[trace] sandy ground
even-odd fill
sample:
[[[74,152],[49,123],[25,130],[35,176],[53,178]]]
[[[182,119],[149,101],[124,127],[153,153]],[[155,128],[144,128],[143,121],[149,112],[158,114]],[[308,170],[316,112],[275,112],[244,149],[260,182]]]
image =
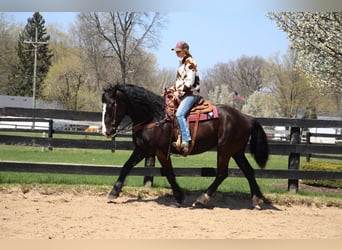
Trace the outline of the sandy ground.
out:
[[[191,203],[197,197],[198,193],[187,193],[187,201],[180,209],[170,206],[173,200],[169,193],[160,197],[148,194],[140,195],[124,195],[117,199],[115,203],[107,203],[106,192],[97,192],[55,191],[39,188],[32,188],[26,189],[20,186],[14,186],[9,189],[0,191],[0,239],[342,239],[342,209],[334,207],[318,207],[301,205],[276,205],[266,204],[261,211],[250,209],[250,201],[245,197],[238,199],[219,193],[212,199],[210,208],[191,209]]]

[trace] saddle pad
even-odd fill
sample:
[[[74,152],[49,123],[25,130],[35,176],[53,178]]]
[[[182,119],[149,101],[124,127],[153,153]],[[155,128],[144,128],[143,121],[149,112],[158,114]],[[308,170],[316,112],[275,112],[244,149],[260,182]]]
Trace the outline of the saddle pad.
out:
[[[199,121],[211,120],[212,119],[218,118],[217,106],[213,105],[212,104],[213,110],[207,113],[201,113],[199,119]],[[189,117],[188,115],[189,122],[195,122],[197,117],[197,114],[195,113],[190,113]]]

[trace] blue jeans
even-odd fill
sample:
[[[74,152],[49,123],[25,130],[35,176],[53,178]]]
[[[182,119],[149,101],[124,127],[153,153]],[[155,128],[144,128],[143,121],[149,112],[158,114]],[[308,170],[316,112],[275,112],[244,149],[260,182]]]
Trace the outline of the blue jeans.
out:
[[[187,95],[181,98],[181,102],[177,110],[176,115],[179,125],[181,133],[182,141],[183,142],[187,142],[191,140],[190,132],[185,119],[186,115],[189,113],[193,106],[201,97],[202,96],[194,95]]]

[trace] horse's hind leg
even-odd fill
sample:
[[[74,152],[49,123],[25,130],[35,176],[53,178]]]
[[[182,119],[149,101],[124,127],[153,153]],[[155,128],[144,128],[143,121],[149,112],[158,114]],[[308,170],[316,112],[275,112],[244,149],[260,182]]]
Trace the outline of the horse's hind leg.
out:
[[[201,194],[192,205],[194,207],[205,206],[209,203],[210,199],[210,198],[216,191],[218,187],[228,175],[228,165],[230,157],[231,156],[227,156],[223,153],[220,153],[218,149],[217,160],[217,171],[216,176],[213,182],[204,193]]]
[[[243,151],[239,151],[239,152],[233,155],[233,157],[237,164],[244,174],[248,181],[250,188],[252,203],[253,208],[257,209],[261,209],[261,207],[260,207],[263,203],[263,196],[257,183],[255,177],[254,169],[252,168],[245,155]]]
[[[124,165],[120,172],[120,174],[111,191],[108,197],[109,202],[110,201],[118,197],[121,191],[126,177],[132,168],[140,162],[146,156],[137,148],[135,148],[133,152],[129,158]]]

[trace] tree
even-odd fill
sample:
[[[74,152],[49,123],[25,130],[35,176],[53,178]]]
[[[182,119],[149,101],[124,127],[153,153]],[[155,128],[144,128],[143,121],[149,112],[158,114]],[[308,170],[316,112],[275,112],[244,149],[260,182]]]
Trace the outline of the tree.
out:
[[[85,103],[81,101],[82,95],[82,90],[90,95],[91,95],[91,91],[85,91],[84,88],[85,82],[86,84],[87,75],[84,71],[84,68],[82,63],[82,59],[78,56],[77,49],[70,48],[66,48],[68,55],[60,58],[59,60],[54,63],[49,72],[45,82],[44,93],[45,99],[57,101],[62,104],[63,108],[70,110],[83,110]]]
[[[281,117],[293,118],[302,117],[304,116],[305,112],[316,110],[320,103],[323,103],[325,98],[316,88],[310,85],[306,75],[295,67],[297,63],[298,57],[296,51],[289,50],[287,54],[280,58],[276,55],[268,61],[264,68],[263,75],[264,86],[266,90],[272,93],[276,97],[276,101],[280,109],[280,113]]]
[[[0,94],[8,94],[8,89],[10,85],[8,81],[9,76],[11,72],[11,65],[16,65],[17,59],[15,48],[16,38],[18,34],[18,27],[8,21],[8,16],[4,13],[0,13],[0,71]]]
[[[117,12],[95,13],[88,12],[79,14],[79,19],[87,25],[90,30],[96,28],[97,36],[98,36],[105,41],[110,50],[107,49],[107,53],[111,52],[118,61],[121,75],[121,83],[125,84],[129,78],[129,75],[134,74],[135,67],[133,63],[139,61],[135,59],[139,57],[144,48],[149,48],[156,47],[159,42],[159,31],[163,24],[162,14],[156,13],[147,13],[125,12]]]
[[[280,109],[279,104],[276,99],[277,97],[273,94],[264,92],[256,91],[251,95],[250,95],[247,101],[247,103],[243,106],[242,111],[243,112],[250,115],[257,117],[280,117]]]
[[[53,55],[49,49],[47,44],[51,37],[47,33],[45,26],[45,21],[39,12],[35,12],[32,18],[29,18],[24,30],[20,34],[16,50],[19,61],[17,65],[12,65],[12,71],[10,79],[10,88],[7,94],[25,96],[31,96],[33,92],[33,83],[34,61],[34,49],[33,44],[36,38],[36,28],[37,30],[37,40],[41,44],[36,44],[37,48],[37,67],[36,90],[36,96],[41,96],[43,82],[51,64],[51,59]]]
[[[204,76],[204,80],[209,90],[213,89],[217,85],[223,84],[227,86],[229,92],[237,91],[240,94],[247,97],[255,91],[262,89],[262,79],[261,74],[263,66],[265,62],[263,58],[255,56],[256,57],[249,57],[243,56],[234,61],[230,61],[227,63],[222,63],[216,64],[213,68],[206,71]]]
[[[234,88],[234,91],[236,91],[240,94],[247,97],[256,91],[258,91],[262,88],[263,84],[261,74],[265,61],[263,58],[256,56],[250,57],[242,56],[235,61],[231,61],[229,65],[233,84]]]
[[[230,92],[225,84],[220,84],[222,85],[216,85],[215,88],[210,90],[208,94],[209,98],[210,101],[217,104],[227,104],[233,106],[233,101],[234,103],[232,91]]]
[[[207,87],[209,99],[218,103],[228,103],[238,109],[241,110],[244,103],[240,98],[247,99],[250,94],[261,89],[263,85],[261,73],[265,62],[264,58],[256,57],[249,57],[243,56],[234,61],[230,61],[227,63],[218,63],[211,69],[204,72],[203,83]]]
[[[226,87],[229,91],[233,91],[234,87],[233,84],[233,80],[231,76],[231,70],[228,63],[218,63],[214,65],[214,67],[207,70],[203,72],[203,80],[209,92],[210,91],[215,91],[216,86],[221,86],[222,84],[226,85]]]
[[[278,13],[268,13],[269,18],[276,21],[279,28],[286,32],[292,43],[292,48],[296,50],[298,54],[298,61],[297,66],[302,70],[310,75],[312,83],[324,90],[333,89],[338,93],[342,94],[342,83],[341,85],[342,74],[342,12],[318,12],[314,13],[306,12],[282,12]]]
[[[159,70],[158,70],[155,75],[154,77],[156,82],[158,83],[158,86],[155,87],[155,91],[158,93],[163,93],[163,92],[165,88],[167,89],[171,87],[174,82],[176,77],[175,78],[175,74],[174,70],[163,68]],[[201,91],[202,93],[202,90]]]
[[[109,51],[107,42],[98,34],[97,27],[89,25],[89,23],[81,13],[78,17],[78,22],[71,28],[71,32],[73,35],[72,40],[76,47],[79,47],[83,54],[85,67],[91,79],[89,87],[92,91],[102,91],[104,85],[112,83],[116,80],[116,76],[120,75],[120,71],[116,69],[119,68],[119,64],[115,61],[112,55]]]
[[[52,59],[52,64],[44,82],[43,95],[45,99],[58,102],[67,110],[100,111],[102,107],[101,98],[102,89],[96,89],[94,82],[94,72],[90,68],[90,58],[83,46],[78,46],[74,36],[68,35],[71,33],[75,34],[75,32],[65,33],[58,28],[58,26],[53,25],[49,25],[48,28],[50,32],[51,40],[49,44],[54,56]]]

